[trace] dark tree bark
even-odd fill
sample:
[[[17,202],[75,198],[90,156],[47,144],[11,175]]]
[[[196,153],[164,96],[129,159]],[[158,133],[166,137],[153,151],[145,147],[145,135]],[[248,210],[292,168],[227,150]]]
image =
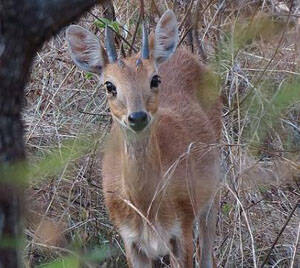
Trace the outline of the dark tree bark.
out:
[[[97,2],[102,2],[98,0],[0,0],[0,267],[18,267],[22,266],[18,252],[18,246],[22,233],[21,222],[22,216],[23,184],[20,183],[25,175],[15,166],[24,161],[25,156],[23,134],[24,133],[21,115],[22,107],[24,100],[24,89],[30,70],[33,58],[36,52],[48,38],[55,34],[63,27],[77,18],[84,12],[93,6]]]

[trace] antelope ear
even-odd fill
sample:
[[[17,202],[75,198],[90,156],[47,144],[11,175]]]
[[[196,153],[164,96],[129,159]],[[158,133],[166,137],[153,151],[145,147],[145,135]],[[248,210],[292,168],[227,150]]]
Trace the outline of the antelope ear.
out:
[[[66,38],[68,42],[70,54],[72,59],[77,66],[83,70],[86,71],[101,75],[104,67],[106,63],[105,59],[103,56],[103,49],[98,39],[94,34],[80,26],[76,25],[72,25],[67,28],[66,33]]]
[[[154,45],[154,49],[153,53],[156,64],[160,64],[167,60],[175,51],[177,46],[178,40],[178,29],[176,16],[172,10],[167,10],[162,16],[159,21],[157,25],[155,30]]]

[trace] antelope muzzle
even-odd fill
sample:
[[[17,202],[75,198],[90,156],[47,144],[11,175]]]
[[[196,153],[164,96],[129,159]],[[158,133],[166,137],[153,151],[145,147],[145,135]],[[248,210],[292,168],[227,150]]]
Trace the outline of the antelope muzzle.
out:
[[[134,112],[129,115],[128,118],[129,127],[135,131],[135,132],[139,132],[143,130],[148,124],[149,123],[149,119],[147,113],[143,111],[138,111],[140,112]]]

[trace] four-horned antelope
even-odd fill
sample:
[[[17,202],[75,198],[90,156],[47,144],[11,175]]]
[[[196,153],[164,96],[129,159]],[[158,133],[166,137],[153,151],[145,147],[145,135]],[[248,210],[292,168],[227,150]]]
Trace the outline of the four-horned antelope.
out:
[[[84,70],[96,73],[100,76],[106,88],[107,97],[113,119],[113,123],[103,161],[103,189],[106,203],[111,219],[118,229],[125,243],[127,258],[130,267],[160,267],[163,262],[169,262],[172,267],[193,267],[193,224],[196,220],[199,224],[200,236],[200,250],[196,250],[200,260],[200,267],[214,267],[212,248],[216,224],[213,201],[219,181],[218,151],[215,146],[220,134],[220,112],[218,99],[211,99],[209,83],[205,83],[207,71],[190,52],[184,49],[176,49],[178,38],[177,20],[173,12],[168,9],[159,21],[153,36],[149,43],[145,27],[143,27],[143,41],[141,53],[125,59],[118,59],[114,44],[111,30],[107,27],[105,41],[106,53],[94,34],[79,26],[72,25],[67,30],[67,36],[72,58],[77,65]]]

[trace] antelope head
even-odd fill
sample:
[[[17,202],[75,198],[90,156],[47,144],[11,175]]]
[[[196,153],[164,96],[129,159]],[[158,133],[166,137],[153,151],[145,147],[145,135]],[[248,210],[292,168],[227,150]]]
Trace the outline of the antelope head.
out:
[[[124,128],[136,134],[140,133],[148,127],[154,118],[159,106],[159,89],[161,81],[158,71],[158,66],[164,62],[175,52],[178,40],[178,31],[176,18],[172,10],[167,10],[160,19],[155,30],[154,37],[154,45],[149,47],[147,30],[143,24],[142,52],[125,59],[118,58],[114,44],[114,40],[112,30],[107,27],[105,33],[105,51],[95,35],[87,30],[77,25],[73,25],[68,27],[66,34],[67,39],[71,56],[77,66],[86,71],[96,74],[100,77],[100,82],[104,83],[109,104],[113,119],[117,122]]]

